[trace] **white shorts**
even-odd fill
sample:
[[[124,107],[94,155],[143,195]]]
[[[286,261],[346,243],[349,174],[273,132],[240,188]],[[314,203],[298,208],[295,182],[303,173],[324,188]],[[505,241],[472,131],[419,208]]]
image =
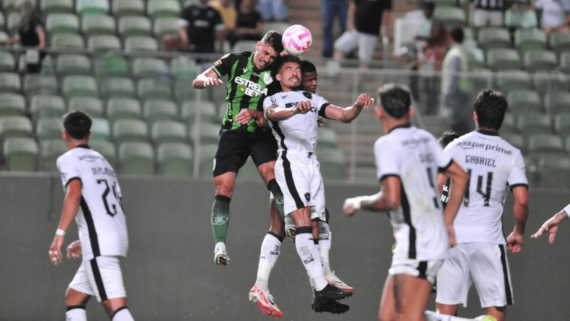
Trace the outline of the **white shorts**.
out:
[[[437,276],[437,303],[452,305],[463,304],[466,308],[469,289],[472,282],[474,282],[483,308],[492,307],[501,307],[513,304],[512,286],[505,246],[500,244],[484,243],[461,243],[449,250],[448,255]]]
[[[472,14],[472,23],[474,27],[478,27],[493,26],[499,27],[503,26],[503,15],[502,11],[498,10],[493,10],[475,9]]]
[[[318,219],[325,220],[325,200],[324,187],[320,171],[320,165],[314,154],[310,154],[288,150],[286,151],[281,151],[275,166],[275,176],[284,196],[284,211],[286,216],[299,209],[309,206],[311,207],[311,219]]]
[[[83,262],[69,286],[71,288],[75,290],[92,296],[96,296],[98,302],[104,301],[108,299],[126,297],[126,292],[123,284],[123,280],[118,257],[101,256],[88,261]]]
[[[354,29],[351,31],[347,31],[344,33],[335,41],[334,46],[335,49],[344,53],[344,54],[348,54],[358,47],[359,51],[359,57],[360,61],[367,63],[372,61],[372,57],[377,45],[378,41],[378,36],[359,32]]]
[[[425,279],[433,285],[439,269],[443,262],[443,260],[439,260],[421,261],[413,259],[401,260],[393,260],[391,266],[389,270],[389,275],[394,275],[403,274]]]

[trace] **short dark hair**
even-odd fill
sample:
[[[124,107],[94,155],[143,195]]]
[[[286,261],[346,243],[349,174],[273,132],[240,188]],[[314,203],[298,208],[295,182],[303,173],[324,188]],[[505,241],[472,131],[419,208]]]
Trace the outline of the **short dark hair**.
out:
[[[447,130],[449,131],[445,131],[438,140],[439,145],[444,148],[450,143],[456,139],[460,137],[458,134],[451,130]]]
[[[508,106],[507,100],[503,94],[497,91],[487,88],[482,91],[478,94],[474,105],[474,109],[478,119],[477,122],[479,127],[499,130],[503,122]]]
[[[312,63],[306,60],[302,60],[301,65],[302,71],[303,73],[312,72],[316,72],[316,66]]]
[[[88,114],[80,110],[76,110],[68,113],[63,116],[63,122],[64,128],[68,135],[70,137],[74,139],[83,139],[87,138],[90,132],[92,121]]]
[[[422,8],[424,8],[432,11],[434,10],[436,5],[435,6],[435,2],[431,1],[425,1],[424,3],[423,1]]]
[[[393,83],[389,83],[384,85],[378,89],[378,94],[379,100],[382,106],[387,113],[391,116],[397,119],[401,119],[408,114],[411,104],[411,98],[409,90],[405,86]]]
[[[464,39],[464,32],[462,28],[461,27],[457,27],[453,29],[452,28],[451,35],[452,39],[456,42],[460,44],[463,43]]]
[[[261,40],[261,43],[270,45],[276,52],[278,56],[284,49],[282,41],[282,35],[278,32],[274,30],[269,30],[264,36]]]
[[[293,62],[299,64],[299,65],[302,69],[302,64],[301,60],[297,56],[289,55],[288,56],[282,57],[279,60],[276,66],[275,73],[275,74],[279,73],[279,72],[284,64],[288,62]]]

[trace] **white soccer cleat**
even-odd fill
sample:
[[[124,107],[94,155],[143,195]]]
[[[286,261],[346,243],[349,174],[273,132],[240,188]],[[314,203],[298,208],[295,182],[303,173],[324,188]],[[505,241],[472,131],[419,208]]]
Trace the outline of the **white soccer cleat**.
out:
[[[249,293],[249,300],[252,302],[257,303],[263,313],[268,316],[272,318],[278,319],[282,317],[283,313],[278,308],[273,297],[268,290],[264,291],[257,286],[254,286]]]
[[[334,273],[335,272],[331,272],[330,274],[325,275],[325,279],[326,279],[328,283],[335,287],[349,292],[353,292],[353,287],[350,286],[345,283],[337,277]]]
[[[226,252],[226,250],[225,243],[221,242],[217,242],[215,247],[214,254],[215,252],[215,256],[214,260],[217,265],[225,266],[230,264],[230,259]]]
[[[496,321],[498,320],[494,317],[490,315],[482,315],[484,316],[480,316],[474,319],[474,321]]]
[[[296,227],[294,221],[290,216],[291,215],[287,215],[284,219],[285,225],[285,232],[287,236],[294,240],[295,239]]]

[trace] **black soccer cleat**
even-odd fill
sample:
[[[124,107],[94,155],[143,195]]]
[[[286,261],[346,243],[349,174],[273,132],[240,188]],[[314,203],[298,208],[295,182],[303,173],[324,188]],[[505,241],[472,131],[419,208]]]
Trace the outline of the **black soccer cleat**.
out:
[[[327,284],[322,290],[318,291],[314,291],[314,304],[321,305],[327,301],[338,300],[346,298],[352,296],[353,292],[346,291],[333,286],[331,284]]]
[[[318,304],[314,301],[311,307],[316,312],[320,313],[324,312],[328,312],[334,314],[342,314],[348,311],[349,310],[349,306],[338,302],[339,301],[332,300],[328,301]]]

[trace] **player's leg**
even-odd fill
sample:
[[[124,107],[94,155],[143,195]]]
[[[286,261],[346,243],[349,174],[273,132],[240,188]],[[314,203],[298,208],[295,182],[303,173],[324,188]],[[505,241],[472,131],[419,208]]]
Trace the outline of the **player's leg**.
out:
[[[127,306],[127,300],[125,296],[120,298],[114,298],[106,300],[101,302],[111,319],[111,321],[133,321],[134,319],[131,314]]]
[[[87,317],[85,308],[91,296],[95,294],[92,288],[86,268],[88,268],[88,262],[82,262],[66,292],[66,321],[86,321]]]
[[[396,309],[398,317],[397,321],[425,321],[425,312],[432,286],[428,280],[421,278],[405,274],[398,274],[394,276],[394,287],[393,287]]]

